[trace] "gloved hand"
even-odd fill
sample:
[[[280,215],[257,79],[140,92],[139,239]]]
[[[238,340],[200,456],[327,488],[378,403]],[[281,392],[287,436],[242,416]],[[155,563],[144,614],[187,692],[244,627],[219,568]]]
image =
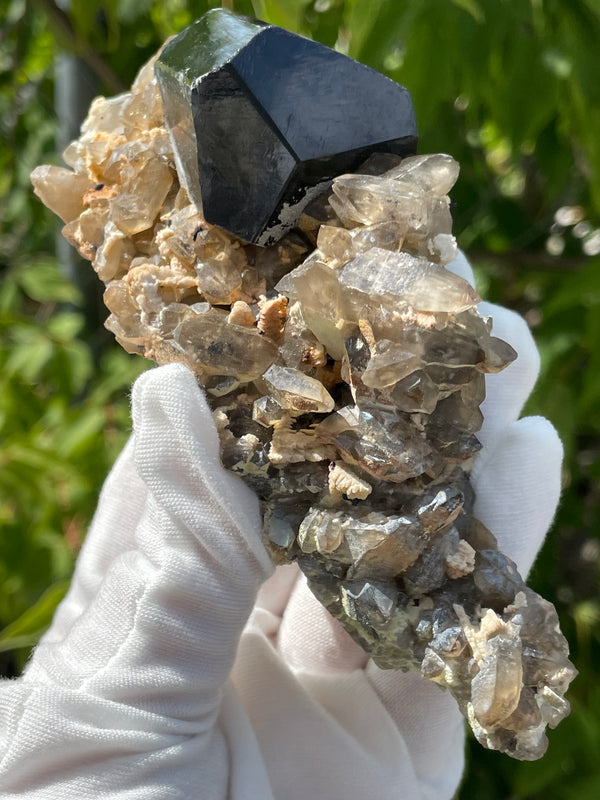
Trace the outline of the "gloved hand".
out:
[[[70,589],[21,679],[0,684],[0,798],[56,800],[96,798],[176,800],[354,800],[441,800],[454,794],[463,770],[464,724],[451,696],[418,676],[379,670],[312,596],[295,565],[273,569],[260,540],[261,522],[256,498],[243,483],[220,467],[218,441],[208,406],[191,373],[179,364],[148,371],[135,384],[132,397],[134,433],[107,480]],[[496,535],[502,548],[526,576],[553,516],[559,494],[561,446],[553,427],[540,417],[516,420],[537,376],[538,354],[525,324],[515,313],[483,303],[480,312],[494,316],[494,333],[514,345],[520,357],[502,373],[489,376],[481,451],[471,478],[477,495],[475,513]],[[450,267],[472,281],[470,269],[462,256]]]

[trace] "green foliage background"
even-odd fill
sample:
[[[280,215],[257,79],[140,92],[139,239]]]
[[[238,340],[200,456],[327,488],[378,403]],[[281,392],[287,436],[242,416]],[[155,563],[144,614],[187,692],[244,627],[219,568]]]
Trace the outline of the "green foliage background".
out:
[[[573,715],[550,735],[550,752],[541,762],[524,765],[470,743],[468,772],[459,796],[471,800],[526,798],[596,800],[600,795],[600,688],[597,665],[600,654],[600,491],[600,73],[597,50],[600,39],[600,0],[238,0],[222,4],[315,38],[389,74],[412,91],[421,133],[420,152],[449,152],[462,163],[461,177],[453,193],[456,233],[475,266],[482,295],[521,311],[531,326],[542,354],[542,374],[526,412],[544,414],[556,425],[565,443],[564,494],[559,514],[531,576],[534,587],[556,603],[580,674],[571,692]],[[59,124],[53,106],[54,60],[61,51],[79,55],[96,79],[99,93],[112,94],[129,86],[138,68],[164,40],[218,2],[186,0],[72,0],[66,13],[51,0],[0,0],[0,579],[0,666],[5,675],[17,674],[67,586],[73,563],[104,478],[129,433],[128,392],[131,382],[147,365],[104,338],[90,311],[90,298],[65,277],[55,255],[56,219],[33,197],[27,175],[39,163],[59,162],[56,143]]]

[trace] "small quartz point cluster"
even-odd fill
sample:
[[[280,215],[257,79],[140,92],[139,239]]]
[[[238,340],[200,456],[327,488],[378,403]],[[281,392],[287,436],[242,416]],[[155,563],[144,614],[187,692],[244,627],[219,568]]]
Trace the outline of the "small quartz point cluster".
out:
[[[106,283],[107,326],[125,349],[163,364],[177,360],[189,366],[208,395],[221,438],[223,464],[247,481],[264,504],[264,541],[276,563],[298,562],[316,596],[381,667],[416,671],[452,692],[480,743],[520,759],[538,759],[547,747],[546,726],[554,727],[570,710],[564,694],[575,673],[554,607],[526,586],[513,562],[499,551],[493,534],[472,515],[473,494],[467,475],[478,451],[486,373],[499,372],[517,356],[509,345],[491,335],[491,320],[478,315],[474,288],[444,268],[456,255],[447,195],[458,175],[458,164],[448,155],[398,156],[374,154],[357,173],[338,176],[330,190],[306,208],[297,228],[269,248],[250,245],[205,222],[182,187],[151,63],[142,68],[129,94],[94,100],[80,137],[63,154],[69,169],[44,165],[33,172],[35,191],[65,222],[63,233]]]

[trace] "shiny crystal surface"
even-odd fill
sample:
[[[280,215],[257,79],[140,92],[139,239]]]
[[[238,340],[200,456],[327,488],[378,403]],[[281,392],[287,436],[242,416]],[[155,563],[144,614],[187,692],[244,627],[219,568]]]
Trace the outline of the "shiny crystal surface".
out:
[[[156,63],[156,73],[181,182],[207,221],[226,229],[247,241],[262,244],[272,243],[296,225],[304,207],[317,192],[323,191],[334,176],[355,168],[377,149],[407,155],[416,149],[416,128],[411,99],[407,90],[386,77],[321,44],[270,25],[220,9],[213,9],[167,44]],[[231,152],[243,153],[243,159],[231,158]],[[334,73],[336,80],[322,78]]]
[[[106,284],[107,326],[125,349],[163,364],[177,360],[189,366],[205,389],[221,439],[223,463],[256,490],[264,510],[264,542],[276,563],[298,562],[316,596],[382,668],[416,671],[452,693],[481,744],[520,759],[538,759],[547,748],[546,726],[554,727],[570,710],[564,694],[575,673],[554,607],[526,586],[513,563],[498,550],[495,536],[471,514],[474,500],[468,474],[478,451],[486,373],[500,371],[517,356],[510,346],[493,336],[492,321],[478,315],[474,288],[444,268],[457,252],[450,229],[447,194],[459,173],[453,158],[440,154],[403,158],[378,153],[353,174],[337,176],[332,189],[305,208],[298,227],[269,248],[256,247],[205,221],[185,187],[189,178],[167,135],[152,63],[141,70],[129,94],[94,101],[80,138],[68,147],[64,158],[72,169],[40,166],[32,175],[36,193],[65,221],[64,234],[92,264]]]

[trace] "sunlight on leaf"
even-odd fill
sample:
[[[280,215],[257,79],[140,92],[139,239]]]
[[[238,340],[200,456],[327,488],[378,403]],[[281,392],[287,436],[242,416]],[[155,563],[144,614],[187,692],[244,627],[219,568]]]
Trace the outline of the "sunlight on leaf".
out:
[[[475,0],[451,0],[458,7],[464,10],[471,15],[476,22],[483,23],[485,19],[484,13],[479,3]]]
[[[65,595],[69,587],[70,581],[66,580],[56,583],[49,587],[42,595],[37,602],[28,609],[17,619],[0,632],[0,652],[20,647],[26,647],[35,644],[50,623],[58,605]]]

